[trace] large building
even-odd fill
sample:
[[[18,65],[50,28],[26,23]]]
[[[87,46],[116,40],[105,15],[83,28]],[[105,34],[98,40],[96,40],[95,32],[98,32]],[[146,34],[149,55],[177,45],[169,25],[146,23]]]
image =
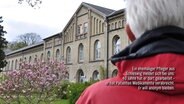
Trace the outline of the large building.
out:
[[[83,2],[78,8],[64,28],[61,32],[53,35],[42,40],[44,41],[27,47],[6,54],[6,59],[8,63],[5,70],[9,70],[18,69],[20,62],[25,61],[31,63],[35,62],[37,60],[51,60],[51,59],[59,61],[63,61],[68,68],[69,76],[69,80],[75,82],[79,82],[100,79],[104,73],[103,72],[104,70],[106,78],[115,76],[117,73],[117,69],[112,65],[110,61],[110,57],[118,52],[127,46],[130,42],[124,30],[125,18],[125,13],[124,9],[119,10],[117,11],[99,6]]]

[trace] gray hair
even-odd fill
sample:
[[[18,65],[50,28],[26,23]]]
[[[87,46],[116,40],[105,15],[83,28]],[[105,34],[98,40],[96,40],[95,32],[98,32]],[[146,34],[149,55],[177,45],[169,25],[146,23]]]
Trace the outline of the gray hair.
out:
[[[176,26],[183,28],[184,28],[184,0],[126,0],[126,8],[127,22],[129,25],[136,38],[140,37],[144,32],[163,26],[169,25]]]

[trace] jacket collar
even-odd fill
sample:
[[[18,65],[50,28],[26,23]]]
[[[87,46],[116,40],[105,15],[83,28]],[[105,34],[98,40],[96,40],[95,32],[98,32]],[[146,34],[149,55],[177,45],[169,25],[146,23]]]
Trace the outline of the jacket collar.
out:
[[[157,54],[162,53],[173,53],[184,54],[184,29],[178,27],[172,26],[164,26],[166,27],[162,27],[149,31],[145,32],[141,37],[137,39],[128,46],[123,50],[111,57],[111,62],[114,64],[118,61],[122,60],[131,59],[141,58],[146,57]]]

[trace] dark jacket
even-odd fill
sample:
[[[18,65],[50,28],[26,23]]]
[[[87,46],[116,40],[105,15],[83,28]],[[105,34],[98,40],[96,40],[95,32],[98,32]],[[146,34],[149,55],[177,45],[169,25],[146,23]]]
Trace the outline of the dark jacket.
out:
[[[118,74],[117,77],[101,81],[87,88],[81,95],[76,104],[184,104],[184,29],[178,27],[172,26],[166,26],[149,31],[145,33],[131,44],[119,53],[115,55],[111,58],[113,64],[117,66],[118,70]],[[149,73],[151,74],[146,74],[146,72]]]

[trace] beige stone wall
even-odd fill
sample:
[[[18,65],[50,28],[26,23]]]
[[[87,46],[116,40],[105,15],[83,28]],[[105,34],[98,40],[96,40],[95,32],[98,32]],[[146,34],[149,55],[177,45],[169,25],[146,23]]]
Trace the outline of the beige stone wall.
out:
[[[125,27],[124,18],[125,18],[124,15],[121,14],[115,17],[110,19],[108,24],[109,28],[109,47],[108,45],[109,51],[109,57],[110,59],[112,55],[113,57],[114,52],[113,54],[113,40],[115,37],[119,37],[120,38],[121,46],[120,44],[121,50],[123,49],[130,43],[124,28]],[[116,69],[118,68],[112,64],[110,60],[109,62],[109,77],[113,76],[112,75],[112,72]],[[116,23],[116,27],[115,25]]]
[[[7,56],[6,59],[8,63],[7,67],[6,65],[6,70],[11,70],[18,69],[19,67],[19,63],[23,61],[29,62],[29,59],[31,64],[32,63],[33,63],[36,57],[38,60],[41,58],[41,54],[43,53],[43,44],[42,46],[34,47],[30,49],[18,52],[18,53],[10,55]],[[30,58],[30,56],[31,57],[31,61]]]

